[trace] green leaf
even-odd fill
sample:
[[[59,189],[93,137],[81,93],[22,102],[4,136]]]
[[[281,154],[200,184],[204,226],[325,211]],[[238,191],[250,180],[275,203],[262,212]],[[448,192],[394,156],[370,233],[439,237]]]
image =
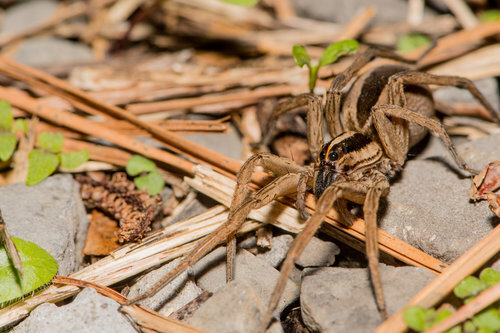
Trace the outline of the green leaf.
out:
[[[474,316],[472,320],[475,325],[479,327],[483,327],[491,330],[494,332],[500,331],[500,314],[498,310],[494,307],[490,307],[480,312]]]
[[[498,9],[491,9],[493,10],[489,10],[485,11],[479,15],[479,20],[482,22],[494,22],[500,20],[500,10]]]
[[[35,244],[31,242],[12,237],[20,256],[22,263],[24,272],[22,282],[17,272],[11,264],[9,260],[4,246],[0,244],[0,308],[7,304],[12,302],[34,291],[50,282],[57,272],[58,265],[55,259],[47,252]]]
[[[481,280],[486,283],[488,287],[492,286],[499,282],[500,282],[500,271],[490,268],[485,268],[480,274],[480,280]]]
[[[428,328],[428,321],[433,317],[434,311],[431,309],[428,310],[422,307],[418,306],[410,306],[404,310],[403,318],[404,320],[410,328],[418,332],[421,332]]]
[[[260,0],[219,0],[221,1],[230,4],[246,7],[250,7],[255,6],[258,2]]]
[[[144,172],[148,172],[153,171],[156,167],[156,166],[154,162],[140,155],[133,155],[128,161],[126,166],[126,170],[127,174],[131,176],[135,176],[140,174]]]
[[[7,161],[12,155],[15,149],[17,141],[14,135],[10,133],[0,133],[0,160],[3,161]]]
[[[457,325],[453,327],[448,330],[447,330],[443,333],[462,333],[462,329],[460,325]]]
[[[58,156],[60,161],[61,167],[65,168],[66,169],[74,169],[78,167],[89,159],[89,152],[86,150],[82,150],[80,151],[68,153],[59,153]]]
[[[470,296],[474,296],[478,294],[487,287],[486,283],[479,279],[473,276],[468,276],[463,280],[454,288],[454,292],[457,297],[461,298],[465,298]]]
[[[11,108],[10,103],[5,100],[0,100],[0,129],[7,131],[9,131],[12,125],[13,119],[12,111]]]
[[[338,57],[356,52],[358,48],[358,42],[355,40],[344,40],[332,44],[326,48],[321,57],[318,66],[321,67],[332,63],[336,61]]]
[[[473,332],[475,333],[477,330],[477,328],[472,321],[468,320],[463,324],[464,332]]]
[[[157,171],[153,171],[148,174],[144,176],[134,178],[134,182],[137,187],[142,190],[142,189],[146,188],[149,195],[153,196],[161,192],[164,186],[164,180],[162,174]]]
[[[295,45],[292,50],[292,54],[295,61],[299,67],[303,67],[304,63],[305,64],[310,68],[310,58],[307,52],[303,46],[301,45]]]
[[[475,333],[496,333],[488,328],[484,327],[480,327]]]
[[[22,131],[25,135],[27,132],[28,128],[27,124],[25,120],[21,118],[22,119],[16,119],[11,129],[11,133],[15,134],[19,131]]]
[[[29,186],[32,186],[37,184],[52,174],[56,169],[59,163],[59,159],[56,155],[49,153],[45,153],[39,150],[35,149],[29,153],[28,160],[28,171],[26,184]]]
[[[431,39],[427,36],[422,34],[414,33],[406,34],[401,36],[398,40],[397,45],[397,50],[402,53],[406,53],[423,46],[429,45],[431,43]]]
[[[43,149],[49,152],[56,153],[57,153],[62,149],[64,138],[62,134],[60,133],[56,133],[42,132],[38,137],[38,145]]]

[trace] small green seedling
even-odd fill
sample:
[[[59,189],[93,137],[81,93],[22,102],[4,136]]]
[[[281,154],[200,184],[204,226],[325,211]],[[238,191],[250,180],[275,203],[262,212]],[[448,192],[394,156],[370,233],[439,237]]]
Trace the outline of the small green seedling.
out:
[[[479,16],[479,20],[482,22],[495,22],[500,20],[500,10],[498,9],[491,9],[493,10],[489,10],[482,12]]]
[[[323,66],[336,62],[340,56],[351,54],[357,51],[358,47],[358,42],[355,40],[344,40],[332,44],[326,48],[319,60],[317,65],[312,66],[311,60],[307,52],[303,46],[299,45],[294,45],[292,52],[295,61],[299,67],[303,67],[305,64],[309,69],[309,86],[310,92],[313,92],[317,81],[319,69]]]
[[[161,192],[165,185],[163,177],[161,173],[157,171],[156,166],[154,162],[140,155],[135,155],[131,157],[127,163],[126,170],[127,174],[134,177],[134,182],[138,189],[142,189],[146,188],[149,195],[152,196],[156,195]]]
[[[5,100],[0,100],[0,161],[4,162],[9,160],[13,154],[17,144],[17,140],[15,135],[18,131],[27,132],[27,125],[24,119],[20,119],[14,120],[10,104]]]
[[[47,252],[34,243],[17,238],[11,237],[19,253],[22,263],[24,275],[22,279],[10,260],[3,244],[0,244],[0,308],[2,308],[32,294],[48,285],[58,270],[58,265],[55,259]]]
[[[475,332],[483,333],[496,332],[500,331],[500,314],[498,304],[494,304],[474,315],[472,319],[467,321],[462,325],[458,325],[446,331],[446,333]],[[479,278],[472,276],[468,276],[457,285],[454,289],[454,294],[466,303],[470,301],[477,295],[488,288],[500,282],[500,272],[490,268],[486,268],[480,274]],[[417,306],[412,306],[405,309],[403,317],[408,326],[415,331],[420,332],[427,330],[453,314],[454,310],[444,309],[437,311],[433,308],[427,309]]]
[[[28,172],[26,184],[30,186],[37,184],[52,174],[56,170],[59,165],[63,168],[68,169],[75,169],[89,159],[89,154],[87,150],[83,150],[70,153],[61,153],[60,150],[62,149],[64,138],[61,133],[56,133],[42,132],[38,137],[38,146],[42,149],[35,149],[30,152],[28,156]]]
[[[431,39],[426,35],[418,33],[408,33],[410,34],[405,34],[399,37],[397,44],[397,50],[402,53],[407,53],[419,48],[423,46],[431,45]]]

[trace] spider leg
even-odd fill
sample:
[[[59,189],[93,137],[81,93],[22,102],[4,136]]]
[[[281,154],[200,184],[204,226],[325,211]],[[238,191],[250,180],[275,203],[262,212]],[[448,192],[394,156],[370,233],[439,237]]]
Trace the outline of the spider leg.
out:
[[[377,228],[377,214],[380,198],[388,194],[390,185],[386,177],[383,174],[379,173],[375,174],[376,178],[368,190],[363,207],[365,223],[366,223],[366,251],[370,273],[378,308],[384,320],[388,318],[387,313],[380,274],[379,265],[379,254]]]
[[[407,121],[416,123],[428,129],[440,137],[454,159],[457,165],[464,170],[476,174],[477,170],[471,169],[458,153],[454,145],[443,126],[440,122],[403,107],[389,104],[384,104],[373,107],[372,110],[374,117],[374,124],[380,138],[382,145],[391,159],[395,154],[397,143],[399,141],[391,141],[389,137],[390,130],[389,129],[393,127],[386,127],[382,122],[389,121],[386,116],[396,117]],[[395,159],[397,161],[402,160],[397,155]]]
[[[303,230],[296,237],[282,265],[279,279],[269,303],[267,311],[264,318],[262,331],[264,331],[271,319],[274,311],[278,303],[287,281],[289,275],[295,262],[318,229],[329,211],[336,200],[342,198],[356,202],[363,202],[366,193],[368,188],[368,183],[355,181],[345,181],[343,182],[334,183],[327,187],[317,202],[315,213],[311,216]]]
[[[274,109],[267,125],[264,136],[260,144],[265,146],[269,145],[274,134],[274,130],[278,117],[287,112],[301,106],[308,105],[307,112],[307,136],[310,150],[313,160],[315,160],[321,149],[324,137],[323,128],[323,121],[321,105],[321,98],[313,94],[305,93],[288,99],[278,104]]]
[[[494,108],[477,88],[475,84],[470,80],[466,78],[455,76],[445,76],[435,75],[423,72],[410,71],[394,74],[389,80],[389,85],[391,89],[390,97],[395,99],[395,95],[399,95],[403,104],[401,105],[405,106],[405,99],[403,85],[412,84],[432,84],[444,86],[453,86],[459,88],[468,90],[485,108],[496,123],[500,125],[500,112]]]
[[[153,295],[182,272],[195,263],[202,257],[224,240],[232,238],[246,218],[252,209],[256,209],[266,205],[275,199],[276,197],[296,192],[297,188],[297,184],[305,169],[288,159],[265,153],[261,153],[252,156],[242,167],[238,174],[238,179],[234,197],[231,206],[227,222],[212,233],[200,241],[199,245],[189,254],[172,270],[142,295],[133,300],[129,301],[128,304],[132,304],[147,298]],[[248,186],[253,170],[258,165],[262,166],[282,176],[276,179],[251,196],[248,195]],[[229,273],[232,277],[232,259],[231,266]],[[228,252],[228,257],[232,254]]]

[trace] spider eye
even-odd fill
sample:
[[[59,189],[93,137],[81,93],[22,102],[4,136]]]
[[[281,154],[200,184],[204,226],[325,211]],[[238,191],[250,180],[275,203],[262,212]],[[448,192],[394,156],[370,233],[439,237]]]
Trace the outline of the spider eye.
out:
[[[337,152],[331,152],[329,155],[329,160],[332,161],[336,161],[338,159],[338,155]]]

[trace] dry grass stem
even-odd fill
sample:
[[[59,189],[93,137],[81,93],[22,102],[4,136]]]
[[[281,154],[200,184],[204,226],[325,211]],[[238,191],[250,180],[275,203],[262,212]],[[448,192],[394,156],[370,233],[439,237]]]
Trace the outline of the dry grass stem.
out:
[[[76,131],[107,140],[119,146],[150,158],[167,164],[178,170],[182,171],[189,174],[193,164],[190,162],[170,153],[153,147],[131,138],[118,132],[111,130],[104,126],[90,121],[78,115],[68,112],[42,105],[35,99],[27,96],[18,90],[13,88],[7,89],[0,86],[0,97],[7,100],[12,104],[30,113],[52,122],[72,129]]]
[[[376,14],[376,7],[368,7],[360,10],[349,22],[336,37],[335,40],[356,39],[371,21]]]
[[[53,283],[74,286],[81,288],[90,287],[94,289],[101,294],[114,300],[122,306],[120,310],[132,317],[135,322],[142,327],[148,328],[163,333],[203,333],[204,331],[200,330],[174,319],[168,318],[161,315],[157,312],[140,305],[124,305],[127,300],[128,299],[116,291],[110,288],[86,281],[61,276],[57,276],[53,279]]]
[[[478,20],[465,1],[461,0],[443,0],[444,2],[455,16],[460,23],[465,29],[469,29],[473,28],[478,24]]]
[[[69,277],[105,286],[111,285],[131,277],[146,270],[191,252],[201,239],[215,230],[226,221],[228,212],[224,206],[217,206],[197,216],[172,225],[146,238],[139,244],[129,244],[115,251],[101,260],[70,275]],[[72,286],[59,286],[53,285],[43,291],[39,294],[22,302],[0,310],[0,328],[10,324],[27,316],[29,312],[37,306],[46,302],[55,302],[71,296],[78,292],[79,288]],[[246,233],[259,227],[261,223],[248,221],[241,228],[240,233]]]
[[[0,47],[10,43],[17,40],[29,37],[35,35],[68,19],[77,17],[83,15],[87,13],[89,5],[83,2],[77,2],[67,5],[60,5],[58,9],[51,17],[37,25],[28,28],[24,30],[5,35],[0,38]]]

